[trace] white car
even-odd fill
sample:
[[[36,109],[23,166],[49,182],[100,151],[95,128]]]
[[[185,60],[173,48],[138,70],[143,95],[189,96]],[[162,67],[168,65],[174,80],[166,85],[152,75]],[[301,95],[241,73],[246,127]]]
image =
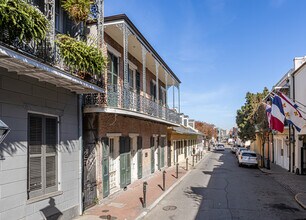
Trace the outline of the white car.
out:
[[[242,151],[246,151],[249,149],[242,147],[241,147],[237,149],[236,152],[236,157],[238,158],[240,155]]]
[[[218,144],[215,146],[215,150],[218,151],[224,151],[225,148],[223,144]]]
[[[238,162],[239,166],[245,165],[249,166],[253,166],[257,167],[258,165],[257,156],[255,152],[251,151],[242,151],[240,155],[238,157]]]

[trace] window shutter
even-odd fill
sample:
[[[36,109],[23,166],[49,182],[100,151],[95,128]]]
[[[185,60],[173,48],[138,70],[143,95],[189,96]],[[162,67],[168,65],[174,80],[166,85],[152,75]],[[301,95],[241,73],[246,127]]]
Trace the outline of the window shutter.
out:
[[[120,150],[119,148],[120,155],[121,154],[125,152],[125,137],[120,136],[119,140],[120,142],[120,147],[119,145]]]
[[[131,146],[131,139],[128,135],[126,138],[125,145],[126,143],[125,148],[125,153],[126,153],[130,152]]]
[[[143,137],[139,136],[137,138],[137,150],[138,150],[142,149],[142,138]]]
[[[136,89],[137,93],[140,93],[140,85],[141,81],[140,76],[140,74],[137,70],[136,75]]]

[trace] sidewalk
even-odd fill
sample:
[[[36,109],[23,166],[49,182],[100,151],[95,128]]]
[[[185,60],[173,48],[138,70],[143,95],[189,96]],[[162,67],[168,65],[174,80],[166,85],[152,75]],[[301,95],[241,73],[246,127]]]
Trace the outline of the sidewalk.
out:
[[[306,176],[302,175],[297,175],[293,173],[289,172],[281,167],[273,163],[270,164],[271,169],[269,170],[265,168],[259,168],[260,170],[270,176],[277,182],[292,193],[294,197],[298,204],[300,204],[305,210],[306,208]]]
[[[116,193],[101,201],[102,203],[91,208],[85,211],[83,215],[76,218],[76,220],[89,220],[104,219],[129,220],[143,217],[147,212],[151,209],[185,177],[187,173],[193,169],[192,164],[192,158],[191,155],[188,159],[188,171],[186,169],[186,162],[184,161],[179,164],[178,178],[176,178],[176,165],[165,169],[166,173],[165,178],[165,186],[166,190],[164,191],[162,190],[163,184],[162,175],[163,171],[157,171],[152,175],[145,179],[138,180],[128,186],[126,191],[120,191]],[[147,191],[146,198],[147,196],[146,208],[142,208],[143,200],[143,183],[145,180],[148,184],[147,187]],[[203,158],[206,156],[203,152]]]

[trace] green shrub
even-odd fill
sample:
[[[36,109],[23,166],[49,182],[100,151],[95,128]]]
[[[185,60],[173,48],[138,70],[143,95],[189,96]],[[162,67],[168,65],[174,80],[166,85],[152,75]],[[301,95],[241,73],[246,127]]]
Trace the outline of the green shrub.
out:
[[[62,8],[66,11],[68,12],[70,18],[77,24],[83,21],[85,22],[87,19],[90,12],[90,7],[91,1],[89,0],[63,0],[62,3]]]
[[[59,34],[57,36],[56,43],[59,47],[60,51],[60,54],[63,59],[65,64],[70,67],[72,72],[76,72],[78,74],[82,74],[86,73],[92,75],[101,75],[102,71],[106,66],[107,62],[102,53],[98,48],[89,45],[88,46],[86,42],[77,40],[67,35]]]
[[[21,0],[0,0],[0,30],[2,33],[5,32],[8,34],[10,40],[16,40],[17,38],[21,41],[26,40],[24,41],[29,41],[33,40],[35,41],[45,39],[47,31],[49,24],[47,19],[45,15],[37,8]]]

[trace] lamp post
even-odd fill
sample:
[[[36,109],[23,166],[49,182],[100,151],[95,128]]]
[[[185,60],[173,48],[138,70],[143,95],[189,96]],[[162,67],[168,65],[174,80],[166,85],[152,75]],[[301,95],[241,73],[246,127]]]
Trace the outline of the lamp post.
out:
[[[0,119],[0,145],[2,142],[8,134],[10,132],[10,128],[2,121]]]

